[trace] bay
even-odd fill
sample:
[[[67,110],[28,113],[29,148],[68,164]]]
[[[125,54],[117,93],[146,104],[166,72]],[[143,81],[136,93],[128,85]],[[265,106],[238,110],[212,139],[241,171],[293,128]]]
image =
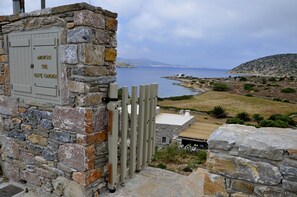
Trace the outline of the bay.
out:
[[[125,86],[129,87],[130,93],[132,85],[138,85],[155,83],[159,83],[159,97],[166,97],[186,95],[193,95],[199,93],[193,90],[178,85],[174,85],[179,81],[170,80],[161,77],[167,76],[171,76],[176,75],[183,72],[186,76],[190,76],[202,78],[218,78],[223,77],[234,76],[226,72],[229,70],[217,69],[213,69],[191,68],[185,68],[151,67],[139,67],[141,66],[133,68],[117,68],[117,82],[121,88]]]

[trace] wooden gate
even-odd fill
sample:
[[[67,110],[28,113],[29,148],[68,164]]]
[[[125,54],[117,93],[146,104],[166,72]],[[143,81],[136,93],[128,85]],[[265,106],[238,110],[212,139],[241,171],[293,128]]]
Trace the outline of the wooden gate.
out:
[[[108,112],[108,148],[109,152],[108,187],[111,190],[115,190],[118,184],[125,183],[126,179],[133,176],[135,172],[141,171],[153,159],[155,152],[155,123],[157,99],[158,86],[157,84],[145,85],[140,85],[138,98],[138,87],[133,85],[131,97],[130,99],[127,86],[122,88],[122,100],[118,100],[118,87],[116,83],[111,83],[109,89],[109,102],[107,106]]]

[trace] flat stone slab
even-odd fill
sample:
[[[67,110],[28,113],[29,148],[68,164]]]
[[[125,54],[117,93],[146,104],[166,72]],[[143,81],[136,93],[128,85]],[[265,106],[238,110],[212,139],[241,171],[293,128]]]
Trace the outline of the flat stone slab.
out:
[[[217,149],[218,150],[231,151],[230,155],[250,156],[262,158],[279,161],[283,159],[283,156],[286,151],[292,152],[292,158],[293,156],[294,150],[297,150],[297,130],[293,129],[271,128],[267,127],[263,128],[257,128],[249,126],[237,125],[229,124],[225,124],[217,129],[215,132],[213,132],[208,141],[210,151]]]
[[[165,170],[154,168],[148,167],[136,175],[132,179],[128,179],[124,187],[119,186],[115,193],[111,193],[107,192],[103,193],[102,196],[111,197],[166,197],[179,197],[183,196],[192,197],[198,197],[203,196],[204,175],[203,173],[193,172],[191,175],[187,176],[182,175]]]

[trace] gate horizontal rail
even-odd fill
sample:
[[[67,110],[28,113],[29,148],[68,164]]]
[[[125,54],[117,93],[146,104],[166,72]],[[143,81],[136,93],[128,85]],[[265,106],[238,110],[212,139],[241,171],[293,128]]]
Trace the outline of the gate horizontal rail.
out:
[[[122,88],[122,96],[121,100],[118,100],[118,85],[115,83],[111,83],[109,89],[109,99],[110,101],[107,106],[108,112],[108,148],[109,152],[108,181],[108,188],[111,190],[115,190],[118,184],[125,183],[128,177],[132,177],[137,171],[140,171],[147,166],[154,156],[155,152],[155,124],[156,110],[158,91],[158,84],[140,85],[139,90],[139,98],[138,95],[138,86],[132,86],[132,91],[131,98],[129,98],[128,90],[127,86]]]

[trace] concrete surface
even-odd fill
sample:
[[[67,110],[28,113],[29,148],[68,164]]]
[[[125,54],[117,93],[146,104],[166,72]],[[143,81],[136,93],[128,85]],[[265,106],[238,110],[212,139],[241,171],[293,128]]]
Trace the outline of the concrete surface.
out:
[[[186,176],[175,173],[165,170],[154,168],[148,167],[142,171],[134,176],[133,178],[128,180],[124,187],[119,186],[115,193],[111,193],[107,192],[102,194],[102,196],[107,197],[198,197],[203,196],[204,173],[199,173],[200,170],[203,171],[203,169],[199,169],[188,176]]]

